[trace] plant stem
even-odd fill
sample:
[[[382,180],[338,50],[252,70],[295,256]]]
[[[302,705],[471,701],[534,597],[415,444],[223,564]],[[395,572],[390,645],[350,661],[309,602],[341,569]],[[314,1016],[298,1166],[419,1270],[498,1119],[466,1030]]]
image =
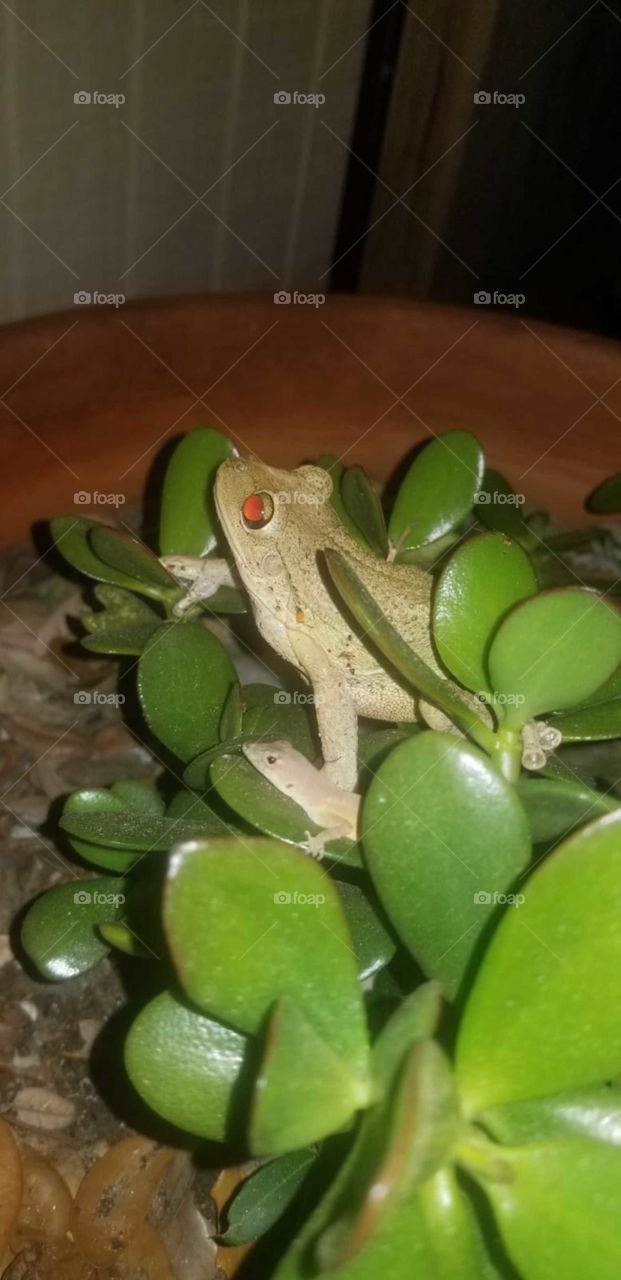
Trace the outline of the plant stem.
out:
[[[516,783],[520,776],[522,749],[522,742],[520,734],[511,729],[500,729],[496,736],[493,758],[502,776],[511,783]]]

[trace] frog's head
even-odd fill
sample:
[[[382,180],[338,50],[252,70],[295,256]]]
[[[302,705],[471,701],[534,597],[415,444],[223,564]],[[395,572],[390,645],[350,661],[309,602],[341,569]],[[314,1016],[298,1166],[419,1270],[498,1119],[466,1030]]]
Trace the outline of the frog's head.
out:
[[[333,514],[328,502],[332,491],[332,481],[328,473],[318,466],[305,465],[291,471],[274,468],[253,459],[229,458],[219,466],[215,484],[215,502],[219,518],[241,575],[251,575],[255,585],[265,577],[273,578],[285,575],[288,563],[300,547],[307,549],[320,546],[330,525]]]

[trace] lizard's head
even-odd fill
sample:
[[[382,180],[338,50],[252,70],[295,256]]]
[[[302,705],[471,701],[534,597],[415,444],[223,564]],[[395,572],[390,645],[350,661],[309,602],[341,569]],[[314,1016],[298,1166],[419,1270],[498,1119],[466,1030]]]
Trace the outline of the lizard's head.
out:
[[[243,754],[256,769],[264,776],[269,779],[280,771],[284,763],[295,752],[291,745],[285,741],[261,742],[247,742],[242,745]]]

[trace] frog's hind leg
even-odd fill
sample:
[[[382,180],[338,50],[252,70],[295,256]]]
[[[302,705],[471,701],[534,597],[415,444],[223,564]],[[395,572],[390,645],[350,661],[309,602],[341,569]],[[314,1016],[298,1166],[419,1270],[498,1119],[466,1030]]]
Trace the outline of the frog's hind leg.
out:
[[[357,712],[349,689],[345,680],[337,676],[331,677],[326,675],[318,680],[313,680],[315,707],[324,763],[322,772],[335,785],[345,791],[355,791],[357,783],[357,745],[358,741]]]

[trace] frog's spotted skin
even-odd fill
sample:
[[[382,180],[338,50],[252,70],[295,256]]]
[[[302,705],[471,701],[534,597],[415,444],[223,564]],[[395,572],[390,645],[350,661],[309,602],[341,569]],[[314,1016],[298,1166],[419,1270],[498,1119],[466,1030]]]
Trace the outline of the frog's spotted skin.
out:
[[[342,551],[393,625],[429,666],[438,671],[429,634],[431,577],[417,566],[390,564],[353,541],[331,505],[332,480],[324,470],[311,464],[289,472],[252,460],[229,459],[222,463],[216,476],[215,497],[217,511],[261,634],[276,652],[294,665],[312,684],[327,778],[346,791],[355,790],[358,715],[390,721],[417,720],[417,700],[379,664],[372,647],[357,635],[329,584],[320,553],[328,547]],[[435,727],[452,727],[442,713],[424,705],[425,719]],[[264,503],[247,502],[259,494]],[[458,689],[461,698],[470,702],[469,695]]]

